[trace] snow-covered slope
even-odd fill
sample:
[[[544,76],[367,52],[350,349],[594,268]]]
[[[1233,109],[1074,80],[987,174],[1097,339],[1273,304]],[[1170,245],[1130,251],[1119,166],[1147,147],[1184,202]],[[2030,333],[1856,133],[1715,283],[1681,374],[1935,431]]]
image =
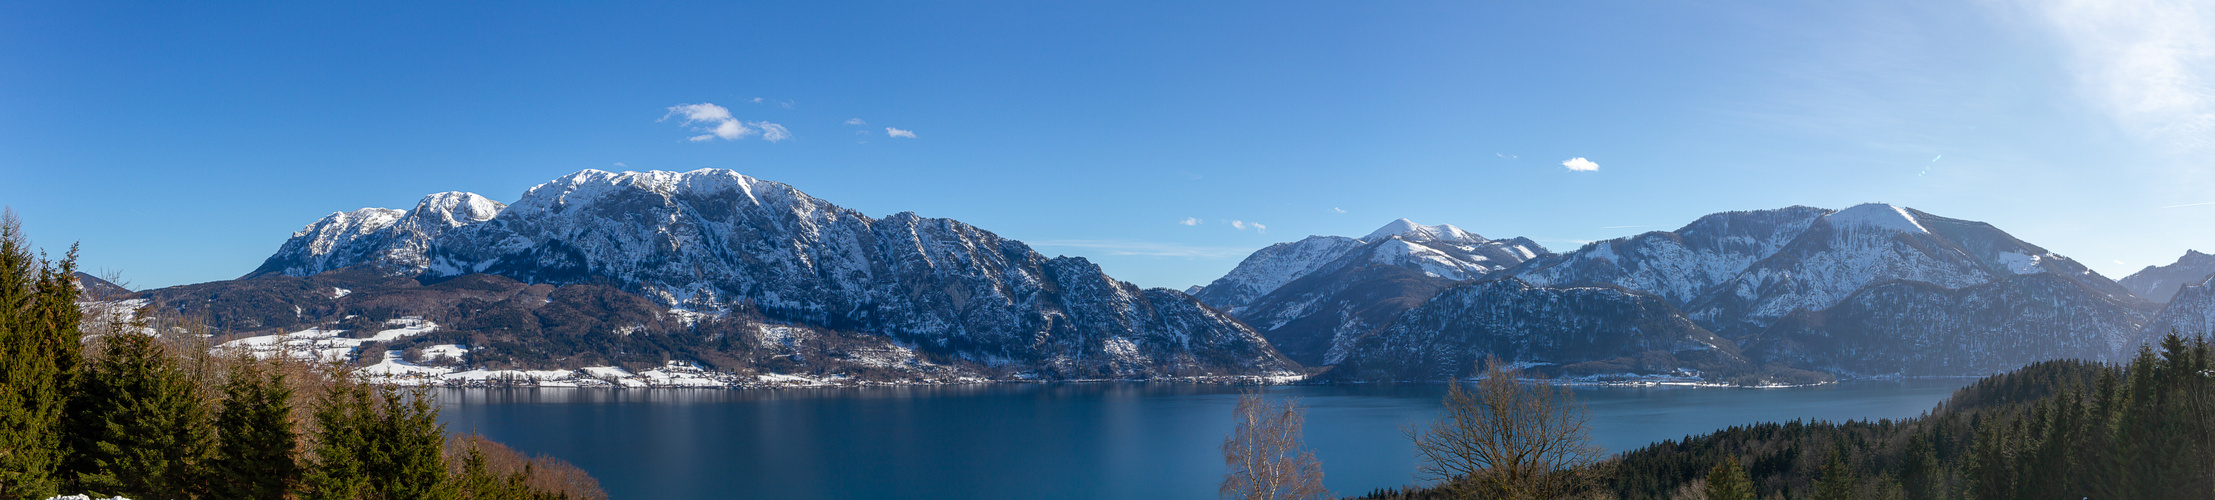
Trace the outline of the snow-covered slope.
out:
[[[2174,263],[2164,266],[2149,266],[2119,281],[2119,283],[2141,297],[2155,303],[2168,303],[2183,286],[2202,283],[2215,274],[2215,255],[2189,250]]]
[[[1573,252],[1542,257],[1509,272],[1520,279],[1541,286],[1599,284],[1614,285],[1658,295],[1677,307],[1684,307],[1703,294],[1777,252],[1830,210],[1795,205],[1782,209],[1717,213],[1705,216],[1673,232],[1654,231],[1634,236],[1591,243]]]
[[[2140,339],[2149,342],[2173,332],[2186,336],[2201,336],[2215,334],[2215,276],[2209,276],[2196,283],[2185,284],[2179,288],[2159,313],[2143,330]]]
[[[2046,273],[2083,286],[2083,290],[2141,309],[2142,303],[2121,286],[2074,261],[2015,238],[1989,224],[1941,217],[1910,209],[1881,204],[1864,204],[1820,217],[1780,249],[1708,291],[1686,309],[1693,319],[1726,336],[1749,335],[1794,310],[1822,310],[1867,286],[1898,280],[1928,283],[1950,290],[1989,283],[2017,275]]]
[[[1655,232],[1589,244],[1571,253],[1541,257],[1499,273],[1545,288],[1616,287],[1654,295],[1703,328],[1740,343],[1764,341],[1760,362],[1774,361],[1855,373],[1983,374],[1992,369],[2059,357],[2107,359],[2137,343],[2150,306],[2121,286],[2068,258],[2015,238],[1989,224],[1942,217],[1912,209],[1883,204],[1865,204],[1838,211],[1807,207],[1711,214],[1674,232]],[[1590,322],[1637,321],[1638,317],[1576,319]],[[1435,314],[1455,306],[1434,302],[1423,307]],[[1597,310],[1555,311],[1555,314],[1603,314]],[[1368,356],[1356,351],[1345,359]]]
[[[1454,281],[1470,279],[1513,266],[1547,252],[1544,248],[1525,238],[1491,240],[1450,225],[1421,225],[1404,218],[1393,221],[1359,239],[1336,236],[1311,236],[1299,241],[1275,244],[1255,252],[1225,276],[1197,290],[1195,296],[1209,304],[1234,313],[1285,285],[1330,266],[1365,265],[1392,265],[1416,270],[1424,274]],[[1357,252],[1363,256],[1359,262],[1338,262]]]
[[[1180,292],[1143,289],[1111,278],[1083,258],[1044,257],[1023,244],[957,221],[902,213],[878,220],[812,197],[786,184],[763,181],[725,170],[620,173],[586,170],[534,187],[511,206],[477,203],[475,195],[435,195],[411,211],[368,209],[330,216],[295,235],[259,272],[301,276],[357,265],[394,275],[431,280],[484,272],[532,283],[568,284],[608,280],[670,307],[706,311],[754,308],[774,319],[871,332],[933,352],[974,360],[1035,365],[1044,376],[1063,378],[1131,377],[1275,373],[1295,369],[1254,331]]]
[[[1616,287],[1537,287],[1513,278],[1504,277],[1456,287],[1441,293],[1422,306],[1404,312],[1387,328],[1363,338],[1331,372],[1336,377],[1367,380],[1439,380],[1467,374],[1485,354],[1524,364],[1569,364],[1628,357],[1667,357],[1665,371],[1691,365],[1743,365],[1736,346],[1686,319],[1659,297]]]
[[[492,219],[505,208],[503,204],[473,193],[445,192],[424,197],[413,209],[404,211],[384,208],[367,208],[331,214],[299,231],[259,268],[248,275],[283,274],[297,276],[311,275],[360,264],[372,264],[400,273],[411,273],[429,264],[425,254],[437,238],[451,230]]]
[[[1318,236],[1308,237],[1299,241],[1273,244],[1250,255],[1229,273],[1207,285],[1196,289],[1194,296],[1211,305],[1229,311],[1235,311],[1281,286],[1308,274],[1338,258],[1348,251],[1363,244],[1361,240],[1339,236]]]
[[[1297,242],[1276,244],[1255,253],[1230,273],[1199,291],[1198,298],[1229,312],[1258,329],[1284,354],[1304,364],[1335,364],[1354,340],[1389,322],[1397,313],[1418,305],[1450,284],[1487,275],[1547,253],[1546,249],[1525,238],[1491,240],[1449,225],[1421,225],[1401,218],[1359,239],[1315,235]]]
[[[2032,361],[2069,358],[2102,361],[2118,361],[2137,340],[2140,318],[2130,305],[2050,273],[2032,273],[1956,289],[1915,281],[1893,281],[1863,288],[1837,304],[1820,311],[1799,310],[1789,314],[1763,332],[1741,341],[1748,356],[1758,363],[1783,363],[1804,368],[1851,374],[1980,375],[2012,370]]]

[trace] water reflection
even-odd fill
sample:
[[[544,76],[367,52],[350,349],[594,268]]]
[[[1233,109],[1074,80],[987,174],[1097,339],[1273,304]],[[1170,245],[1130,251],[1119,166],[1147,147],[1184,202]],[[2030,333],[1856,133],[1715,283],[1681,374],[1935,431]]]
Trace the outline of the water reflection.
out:
[[[1309,407],[1307,441],[1323,462],[1327,486],[1344,495],[1408,483],[1415,465],[1413,452],[1400,428],[1435,416],[1444,386],[1431,384],[1246,387],[1196,384],[1086,383],[754,390],[525,388],[440,390],[442,417],[452,432],[477,431],[526,451],[560,456],[594,473],[615,498],[1212,498],[1222,470],[1218,447],[1230,428],[1229,412],[1240,390],[1259,390],[1273,397],[1299,397]],[[1761,420],[1899,418],[1920,414],[1966,381],[1860,382],[1803,389],[1578,388],[1575,393],[1591,410],[1595,443],[1619,451],[1663,439]]]

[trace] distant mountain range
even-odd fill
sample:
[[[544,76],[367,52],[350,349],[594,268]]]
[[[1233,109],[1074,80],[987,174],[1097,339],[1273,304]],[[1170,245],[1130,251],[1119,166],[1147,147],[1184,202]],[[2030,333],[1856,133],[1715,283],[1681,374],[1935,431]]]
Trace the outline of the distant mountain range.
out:
[[[1507,269],[1548,252],[1545,248],[1526,238],[1493,241],[1449,225],[1422,226],[1401,218],[1359,239],[1334,236],[1314,236],[1295,242],[1275,244],[1255,252],[1225,276],[1206,286],[1193,288],[1194,296],[1260,329],[1284,354],[1306,365],[1327,365],[1339,362],[1358,338],[1390,322],[1402,312],[1419,305],[1450,285]]]
[[[204,319],[224,339],[313,331],[373,332],[403,317],[426,335],[381,335],[360,349],[364,362],[427,363],[416,351],[465,353],[457,370],[644,369],[693,362],[730,380],[936,381],[1289,377],[1306,371],[1334,380],[1431,380],[1465,374],[1481,356],[1494,355],[1552,375],[1607,379],[1791,384],[1841,375],[1980,375],[2052,358],[2122,359],[2150,334],[2215,328],[2215,258],[2194,251],[2172,266],[2153,267],[2118,282],[1988,225],[1877,203],[1837,210],[1803,207],[1712,214],[1679,228],[1588,244],[1557,254],[1526,238],[1489,239],[1455,227],[1397,220],[1363,237],[1317,236],[1260,249],[1219,280],[1186,291],[1143,289],[1114,279],[1083,258],[1045,257],[1024,244],[957,221],[901,213],[878,220],[775,183],[723,170],[612,173],[588,169],[532,188],[511,206],[472,193],[434,193],[408,210],[371,208],[332,214],[301,229],[259,268],[241,279],[137,292],[163,308]]]
[[[240,280],[152,291],[152,295],[191,313],[226,302],[261,301],[253,307],[214,314],[216,326],[244,334],[354,317],[422,316],[452,329],[470,323],[484,307],[502,307],[535,286],[595,287],[595,296],[618,290],[639,299],[578,299],[637,319],[610,324],[592,315],[550,322],[538,310],[561,302],[510,304],[537,319],[472,332],[492,337],[427,339],[422,342],[461,342],[481,349],[532,343],[531,331],[585,322],[567,345],[619,345],[616,336],[695,334],[678,320],[760,318],[740,327],[741,345],[774,346],[797,340],[765,331],[794,327],[913,350],[921,360],[1018,378],[1074,379],[1296,374],[1300,366],[1282,357],[1255,330],[1179,291],[1141,288],[1111,278],[1083,258],[1045,257],[1024,244],[960,222],[902,213],[878,220],[781,185],[725,171],[617,173],[586,170],[532,188],[510,206],[470,193],[434,193],[408,211],[373,208],[329,215],[295,234],[255,272]],[[558,366],[579,355],[596,361],[658,366],[656,357],[701,350],[697,345],[667,345],[646,357],[626,357],[620,352],[574,352],[560,357],[508,348],[505,357]],[[736,360],[712,365],[768,368],[759,357],[791,358],[792,348],[712,352]],[[335,272],[370,290],[319,284]],[[293,293],[260,300],[250,292],[274,287]],[[367,297],[410,303],[379,310]],[[445,283],[464,278],[483,283],[449,290]],[[467,292],[480,288],[492,293],[477,298]]]
[[[1486,353],[1563,376],[1727,379],[1742,383],[1807,381],[1811,370],[1840,375],[1982,375],[2054,358],[2123,359],[2148,336],[2168,331],[2205,332],[2215,321],[2207,290],[2189,287],[2168,310],[2074,261],[2013,237],[1993,226],[1881,203],[1834,210],[1806,207],[1712,214],[1680,228],[1597,242],[1563,254],[1538,250],[1519,264],[1446,278],[1417,265],[1372,266],[1357,273],[1329,273],[1308,262],[1337,255],[1358,240],[1318,236],[1265,249],[1196,295],[1261,329],[1293,359],[1332,366],[1334,379],[1435,379],[1467,371]],[[2148,269],[2203,284],[2215,270],[2194,270],[2196,252],[2175,266]],[[1311,290],[1366,292],[1328,300]],[[1273,290],[1247,283],[1285,282]],[[1211,294],[1228,284],[1237,294]]]

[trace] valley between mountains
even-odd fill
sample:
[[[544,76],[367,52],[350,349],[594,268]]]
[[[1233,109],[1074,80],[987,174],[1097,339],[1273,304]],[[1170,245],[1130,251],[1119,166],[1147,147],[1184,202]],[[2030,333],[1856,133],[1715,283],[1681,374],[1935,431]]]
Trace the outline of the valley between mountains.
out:
[[[1186,290],[1144,289],[1115,279],[1081,257],[1045,256],[1025,244],[958,221],[901,213],[877,219],[809,195],[791,186],[713,169],[679,173],[581,171],[531,188],[510,205],[471,193],[434,193],[407,210],[371,208],[332,214],[301,229],[258,269],[239,279],[142,291],[92,290],[110,304],[139,305],[205,325],[216,349],[351,363],[373,379],[402,384],[707,387],[1080,380],[1320,381],[1347,382],[1428,381],[1464,376],[1487,354],[1547,376],[1584,382],[1773,385],[1820,383],[1844,377],[1981,376],[2048,359],[2126,360],[2151,338],[2215,331],[2215,257],[2192,251],[2171,266],[2150,267],[2118,282],[1993,226],[1880,203],[1831,210],[1801,206],[1706,215],[1681,227],[1554,251],[1526,238],[1490,239],[1456,227],[1397,220],[1363,237],[1313,236],[1260,249],[1219,280]]]

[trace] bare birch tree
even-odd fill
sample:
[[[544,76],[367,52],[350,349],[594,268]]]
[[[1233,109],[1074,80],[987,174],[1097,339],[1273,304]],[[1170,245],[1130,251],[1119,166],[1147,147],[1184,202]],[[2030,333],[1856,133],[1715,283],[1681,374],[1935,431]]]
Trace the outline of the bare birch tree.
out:
[[[1292,401],[1270,403],[1257,393],[1248,393],[1241,396],[1234,412],[1237,427],[1222,445],[1227,472],[1219,491],[1222,497],[1243,500],[1280,500],[1324,498],[1328,493],[1322,484],[1323,473],[1313,452],[1302,448],[1304,408]]]
[[[1462,498],[1546,499],[1578,495],[1594,485],[1593,468],[1601,459],[1604,451],[1590,444],[1587,434],[1588,416],[1567,390],[1552,385],[1523,383],[1519,373],[1494,356],[1486,358],[1473,394],[1456,381],[1445,398],[1445,414],[1426,428],[1406,428],[1423,462],[1417,474],[1426,479],[1441,481],[1443,488]]]

